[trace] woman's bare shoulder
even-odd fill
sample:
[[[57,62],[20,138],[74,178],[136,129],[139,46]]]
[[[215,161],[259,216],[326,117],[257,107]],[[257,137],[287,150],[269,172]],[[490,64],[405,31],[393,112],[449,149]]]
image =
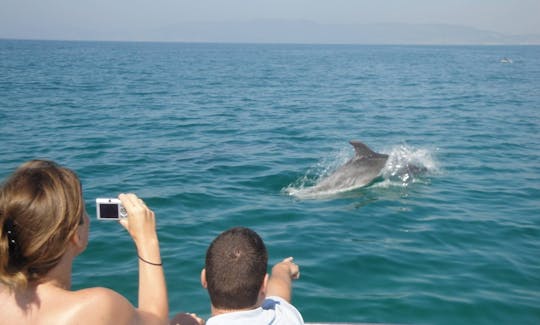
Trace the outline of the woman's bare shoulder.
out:
[[[0,301],[3,301],[0,305],[0,325],[7,324],[85,324],[134,324],[139,323],[139,317],[135,309],[128,300],[121,295],[110,289],[97,287],[75,291],[69,291],[50,286],[40,288],[37,292],[29,290],[24,292],[15,293],[0,287]]]
[[[72,320],[78,323],[98,324],[130,324],[137,323],[138,316],[135,307],[124,297],[113,290],[101,287],[94,287],[71,292],[71,312]]]
[[[74,296],[88,299],[89,298],[99,298],[104,299],[121,300],[129,303],[126,298],[121,295],[115,291],[111,289],[103,287],[94,287],[90,288],[87,288],[69,292]]]

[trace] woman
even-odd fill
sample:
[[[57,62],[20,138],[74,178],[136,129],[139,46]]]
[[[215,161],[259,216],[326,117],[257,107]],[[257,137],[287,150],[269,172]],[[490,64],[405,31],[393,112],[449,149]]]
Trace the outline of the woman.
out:
[[[164,274],[162,267],[154,214],[135,194],[121,194],[119,198],[129,215],[121,223],[135,242],[139,259],[139,305],[136,309],[127,299],[114,291],[99,287],[71,291],[72,264],[75,257],[85,249],[88,241],[89,219],[85,210],[80,181],[74,172],[49,161],[35,160],[21,165],[1,186],[0,194],[0,324],[167,324],[168,304]]]

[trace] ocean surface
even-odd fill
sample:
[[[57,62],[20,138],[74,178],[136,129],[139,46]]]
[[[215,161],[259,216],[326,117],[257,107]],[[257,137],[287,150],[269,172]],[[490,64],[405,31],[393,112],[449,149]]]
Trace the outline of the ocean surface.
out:
[[[115,197],[121,192],[136,192],[156,213],[172,314],[185,310],[207,317],[210,312],[208,295],[198,282],[207,247],[214,237],[232,226],[248,226],[258,232],[267,244],[271,265],[291,255],[301,267],[301,278],[295,282],[293,302],[307,322],[361,322],[411,324],[540,324],[540,46],[374,46],[78,42],[1,40],[0,45],[0,178],[4,178],[23,162],[35,158],[50,158],[75,170],[82,180],[87,208],[92,219],[90,245],[74,264],[73,289],[95,286],[109,286],[137,304],[137,259],[132,241],[119,224],[95,220],[95,197]],[[391,155],[388,164],[372,185],[344,192],[305,196],[301,194],[355,155],[349,140],[361,140],[375,151]],[[421,166],[423,173],[410,173],[402,167],[410,163]]]

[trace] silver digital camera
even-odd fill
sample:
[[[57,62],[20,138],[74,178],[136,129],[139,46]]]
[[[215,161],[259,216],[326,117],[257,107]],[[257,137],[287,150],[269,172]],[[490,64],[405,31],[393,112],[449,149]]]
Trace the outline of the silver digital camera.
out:
[[[96,211],[97,219],[102,220],[118,220],[121,218],[127,218],[127,213],[125,209],[122,205],[120,199],[110,198],[96,198]]]

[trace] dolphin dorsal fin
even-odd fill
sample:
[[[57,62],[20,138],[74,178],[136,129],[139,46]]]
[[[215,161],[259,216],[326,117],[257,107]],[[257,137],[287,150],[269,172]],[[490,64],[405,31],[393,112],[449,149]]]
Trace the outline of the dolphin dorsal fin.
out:
[[[373,151],[367,146],[361,142],[353,140],[349,142],[354,148],[356,152],[356,156],[360,158],[383,158],[388,157],[388,156],[384,154],[380,154]]]

